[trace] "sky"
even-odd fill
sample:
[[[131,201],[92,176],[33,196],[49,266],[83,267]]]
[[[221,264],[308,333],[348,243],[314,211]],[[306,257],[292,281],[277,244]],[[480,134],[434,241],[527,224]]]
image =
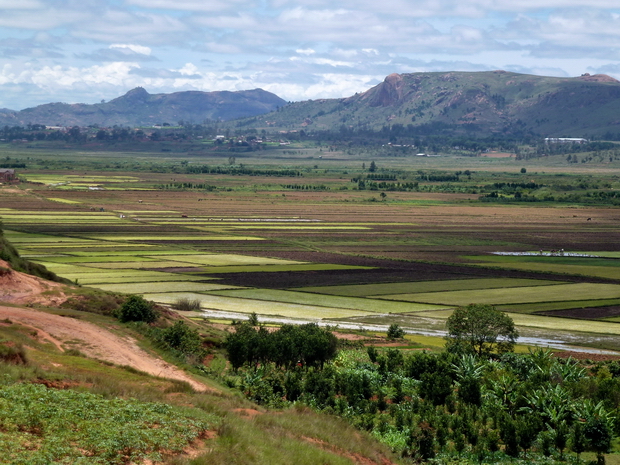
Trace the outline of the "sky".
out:
[[[564,77],[603,73],[620,79],[620,3],[603,0],[307,0],[303,2],[292,0],[0,0],[0,108],[19,110],[50,102],[93,103],[111,100],[140,85],[152,94],[194,90],[200,91],[265,89],[288,101],[345,97],[364,91],[382,81],[388,74],[439,71],[486,71],[500,69],[522,73]]]

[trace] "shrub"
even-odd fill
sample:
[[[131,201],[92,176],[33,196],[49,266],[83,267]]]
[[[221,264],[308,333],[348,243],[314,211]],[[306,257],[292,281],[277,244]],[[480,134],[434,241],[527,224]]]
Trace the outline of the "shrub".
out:
[[[86,288],[76,290],[74,295],[65,301],[61,306],[63,308],[68,308],[84,312],[106,315],[117,315],[120,307],[124,299],[122,296],[93,289]]]
[[[21,344],[17,344],[9,345],[5,343],[0,343],[0,361],[7,364],[20,365],[27,365],[28,361],[25,350]]]
[[[199,299],[179,298],[174,304],[174,308],[180,311],[200,311],[201,307],[201,303]]]
[[[148,323],[154,322],[158,317],[158,315],[154,308],[152,303],[147,301],[143,297],[136,295],[131,295],[120,307],[117,313],[117,318],[122,322],[140,321]]]
[[[174,325],[163,330],[161,338],[165,344],[172,348],[181,352],[186,355],[200,355],[204,356],[200,337],[197,331],[191,328],[182,321],[177,321]]]

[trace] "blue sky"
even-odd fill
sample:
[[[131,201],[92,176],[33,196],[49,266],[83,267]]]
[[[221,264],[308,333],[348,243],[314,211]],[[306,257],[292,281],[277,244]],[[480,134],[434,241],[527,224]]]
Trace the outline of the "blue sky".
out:
[[[380,82],[389,74],[434,71],[482,71],[500,69],[531,74],[568,77],[588,73],[604,73],[620,79],[620,9],[617,2],[600,0],[307,0],[303,2],[283,0],[0,0],[0,107],[17,110],[48,102],[91,103],[113,99],[140,85],[152,94],[191,90],[239,90],[262,88],[290,101],[351,96]]]

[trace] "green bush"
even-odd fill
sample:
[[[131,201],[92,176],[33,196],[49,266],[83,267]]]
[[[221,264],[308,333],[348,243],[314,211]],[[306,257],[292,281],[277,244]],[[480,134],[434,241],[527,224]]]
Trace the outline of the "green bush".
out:
[[[174,325],[163,330],[161,334],[162,341],[169,347],[179,351],[186,355],[191,355],[204,356],[204,350],[202,347],[202,342],[197,330],[191,328],[182,321],[177,321]]]
[[[154,308],[152,303],[137,295],[131,295],[120,307],[117,312],[117,318],[122,322],[140,321],[148,323],[154,322],[158,317],[158,315]]]
[[[387,333],[387,338],[391,340],[396,339],[400,339],[404,337],[405,333],[405,332],[398,324],[394,323],[389,326]]]
[[[12,345],[8,345],[5,343],[0,343],[0,362],[16,365],[27,365],[28,361],[25,350],[21,344]]]

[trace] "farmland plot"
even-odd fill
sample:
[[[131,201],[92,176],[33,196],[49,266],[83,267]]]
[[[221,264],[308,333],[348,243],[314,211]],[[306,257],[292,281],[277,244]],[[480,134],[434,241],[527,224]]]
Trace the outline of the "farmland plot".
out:
[[[470,195],[435,192],[388,192],[386,201],[377,201],[378,192],[351,190],[315,192],[284,192],[270,180],[235,176],[213,178],[218,190],[159,190],[152,193],[135,191],[133,187],[146,188],[169,181],[169,174],[144,171],[135,176],[80,176],[80,180],[68,177],[75,174],[41,173],[39,180],[65,184],[67,191],[34,186],[37,196],[24,193],[14,198],[0,191],[5,226],[14,225],[21,230],[55,235],[11,233],[19,250],[46,264],[55,272],[85,284],[150,296],[159,301],[173,303],[180,295],[201,299],[206,308],[310,318],[382,318],[385,323],[417,317],[444,320],[455,305],[490,302],[507,311],[524,314],[520,321],[523,328],[552,321],[559,326],[565,320],[526,313],[594,305],[618,305],[620,295],[614,287],[620,283],[619,269],[611,260],[587,261],[534,260],[486,255],[496,251],[552,249],[560,245],[578,250],[602,250],[599,255],[614,259],[620,257],[616,214],[610,209],[558,209],[552,206],[479,205]],[[321,172],[321,182],[336,186],[346,185],[350,176],[364,175],[355,159],[347,174]],[[381,163],[400,165],[405,176],[418,176],[409,166],[418,159],[386,160]],[[495,182],[496,174],[475,173],[475,183]],[[204,182],[204,176],[178,175],[180,182]],[[608,277],[619,282],[602,284],[586,276]],[[106,191],[86,191],[84,184],[105,185]],[[319,177],[311,168],[304,176],[310,184]],[[279,165],[282,160],[270,160],[268,164]],[[112,191],[113,186],[132,189]],[[312,167],[316,161],[303,161]],[[92,207],[106,211],[87,211]]]
[[[162,235],[156,236],[146,235],[118,236],[112,235],[98,236],[92,236],[92,239],[97,239],[103,241],[112,241],[119,242],[134,241],[138,242],[143,241],[174,242],[201,241],[261,241],[265,239],[248,236],[223,236],[201,235],[186,235],[181,234],[177,235]]]
[[[447,308],[444,306],[440,306],[402,302],[392,302],[361,298],[322,295],[304,292],[289,291],[266,289],[247,289],[243,290],[239,290],[215,292],[212,294],[234,297],[240,297],[263,300],[274,302],[286,302],[299,304],[362,310],[367,312],[388,313],[405,313],[421,311],[427,311],[433,309],[441,310]]]
[[[446,305],[463,306],[473,302],[493,305],[559,301],[576,300],[620,298],[620,285],[612,284],[580,283],[566,284],[543,286],[523,287],[516,289],[507,288],[478,290],[470,290],[435,293],[401,294],[395,295],[384,295],[380,297],[386,299],[403,300],[415,302],[423,302]]]
[[[321,294],[325,294],[357,297],[378,296],[394,294],[408,294],[430,292],[439,292],[474,289],[509,288],[528,286],[540,286],[554,284],[559,282],[542,280],[509,278],[490,278],[488,279],[467,279],[436,281],[426,281],[395,283],[386,283],[340,286],[307,287],[292,289],[307,292],[315,292]]]
[[[221,266],[250,265],[294,265],[303,264],[300,262],[287,260],[248,256],[228,254],[205,254],[197,255],[170,255],[166,257],[169,260],[188,263],[195,265],[203,265],[216,267]]]
[[[158,281],[156,282],[130,283],[106,284],[100,284],[96,286],[103,290],[131,294],[164,293],[172,292],[176,293],[181,292],[200,292],[204,293],[219,290],[235,288],[235,286],[207,283],[193,282]]]
[[[259,300],[193,293],[180,293],[153,293],[143,295],[147,299],[162,303],[171,304],[182,298],[200,301],[202,308],[216,310],[244,313],[254,313],[261,315],[279,316],[293,318],[328,319],[369,315],[373,313],[358,310],[286,303]]]
[[[540,272],[548,272],[597,277],[613,279],[620,279],[620,260],[614,260],[615,257],[613,253],[608,253],[602,252],[610,258],[609,259],[595,258],[553,257],[519,256],[515,257],[509,256],[504,256],[492,257],[488,256],[480,257],[465,257],[478,261],[473,265],[484,266],[491,266],[519,270],[528,270]]]

